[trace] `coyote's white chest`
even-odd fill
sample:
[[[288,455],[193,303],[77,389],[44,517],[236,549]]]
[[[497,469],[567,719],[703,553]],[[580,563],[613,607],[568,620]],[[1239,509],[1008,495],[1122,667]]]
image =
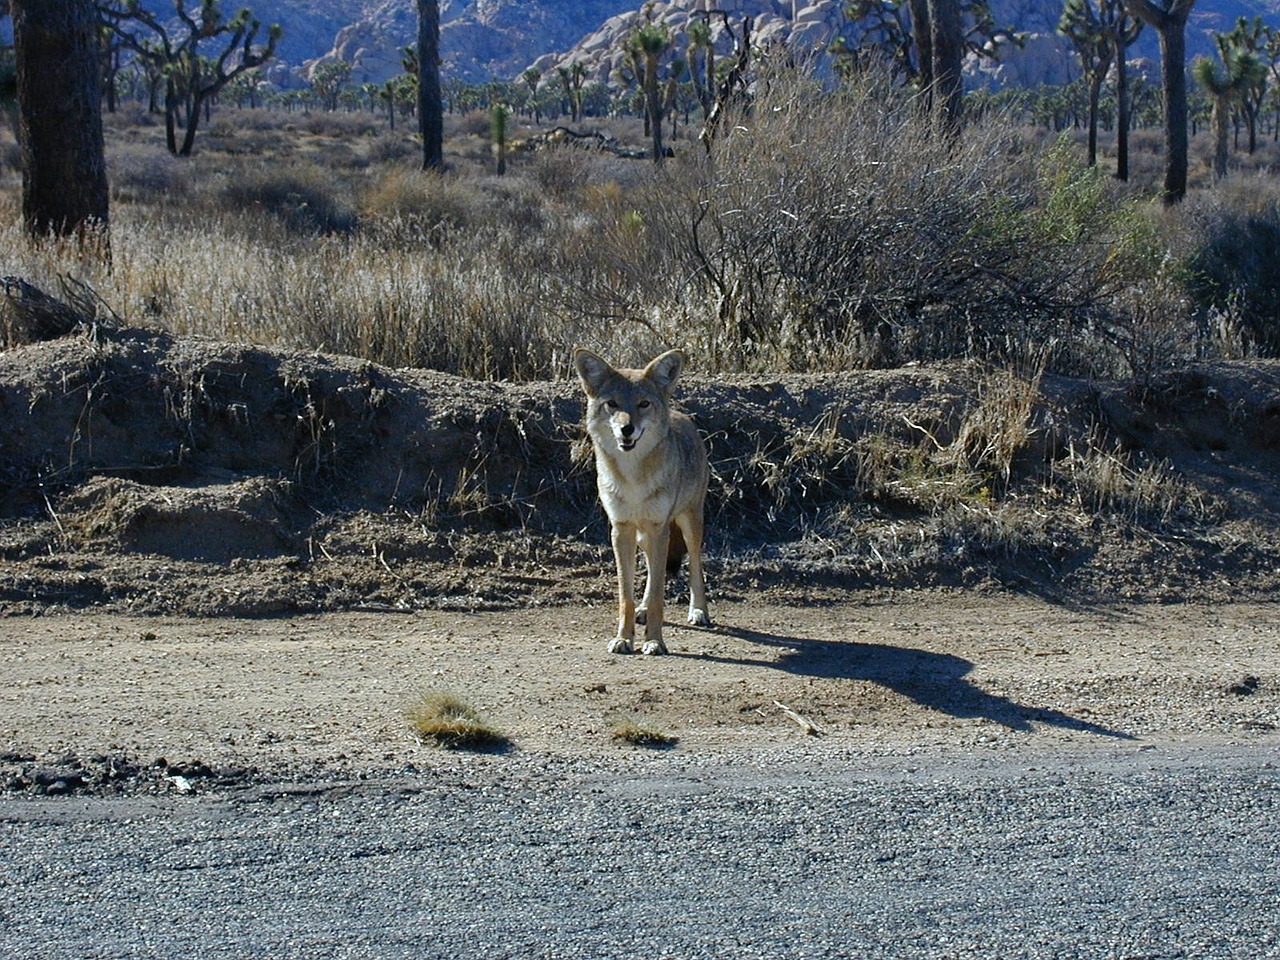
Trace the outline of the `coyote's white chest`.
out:
[[[665,522],[670,520],[675,510],[676,491],[667,470],[663,469],[664,460],[659,449],[648,457],[631,459],[597,452],[597,473],[599,494],[603,505],[611,520]],[[652,469],[655,463],[659,469]]]

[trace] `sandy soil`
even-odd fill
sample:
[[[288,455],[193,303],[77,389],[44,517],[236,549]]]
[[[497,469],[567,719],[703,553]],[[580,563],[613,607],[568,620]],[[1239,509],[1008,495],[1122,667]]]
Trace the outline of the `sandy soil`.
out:
[[[800,744],[816,752],[1143,747],[1185,741],[1243,742],[1273,749],[1280,743],[1280,621],[1272,604],[1066,607],[1023,596],[910,592],[797,608],[739,602],[719,606],[712,630],[668,626],[668,658],[617,657],[605,653],[611,612],[605,605],[491,612],[341,613],[270,619],[146,618],[90,613],[34,618],[0,618],[0,771],[11,787],[26,788],[43,765],[102,781],[114,764],[164,790],[177,772],[200,778],[343,776],[454,762],[446,752],[414,741],[403,712],[424,690],[460,694],[512,739],[517,755],[605,755],[633,749],[612,739],[613,727],[625,719],[679,738],[676,751],[730,755]],[[821,733],[807,733],[780,705],[809,720]]]

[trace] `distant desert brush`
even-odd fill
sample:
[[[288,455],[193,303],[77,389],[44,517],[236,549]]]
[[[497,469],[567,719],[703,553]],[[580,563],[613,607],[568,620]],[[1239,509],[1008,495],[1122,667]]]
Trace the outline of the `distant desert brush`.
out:
[[[456,695],[440,693],[425,693],[406,712],[406,718],[414,734],[423,742],[451,749],[473,749],[500,750],[510,745],[509,739],[502,733],[484,721],[475,709]]]

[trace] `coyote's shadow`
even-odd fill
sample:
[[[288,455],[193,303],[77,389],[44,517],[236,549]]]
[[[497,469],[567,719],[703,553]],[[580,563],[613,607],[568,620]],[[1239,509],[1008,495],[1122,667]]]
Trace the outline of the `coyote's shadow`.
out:
[[[1034,722],[1101,736],[1131,740],[1131,735],[1054,710],[1021,704],[1008,698],[985,692],[967,679],[975,664],[957,656],[889,645],[810,639],[766,633],[732,627],[720,627],[719,633],[766,647],[784,649],[780,659],[736,658],[704,655],[705,659],[727,663],[767,667],[806,677],[869,681],[882,686],[928,708],[952,717],[964,719],[986,719],[1017,731],[1030,731]]]

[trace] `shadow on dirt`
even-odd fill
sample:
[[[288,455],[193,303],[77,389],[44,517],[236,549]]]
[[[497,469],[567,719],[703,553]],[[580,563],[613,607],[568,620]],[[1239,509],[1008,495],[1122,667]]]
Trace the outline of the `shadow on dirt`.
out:
[[[985,692],[966,679],[975,664],[958,656],[887,645],[808,639],[727,627],[718,632],[765,647],[784,649],[779,660],[752,659],[704,656],[718,662],[767,667],[810,678],[860,680],[878,684],[925,707],[959,719],[987,719],[1016,731],[1029,732],[1034,722],[1095,735],[1126,740],[1135,739],[1129,734],[1071,716],[1056,710],[1025,705],[1010,699]]]

